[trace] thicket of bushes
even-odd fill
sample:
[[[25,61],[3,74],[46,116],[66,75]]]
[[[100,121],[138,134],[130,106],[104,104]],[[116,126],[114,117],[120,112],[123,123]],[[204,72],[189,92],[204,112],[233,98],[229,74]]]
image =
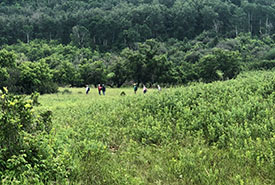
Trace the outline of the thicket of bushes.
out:
[[[52,125],[51,119],[52,113],[51,111],[39,112],[41,113],[34,112],[34,106],[38,104],[37,97],[38,99],[38,94],[34,94],[29,98],[22,96],[18,96],[10,95],[5,87],[4,91],[0,91],[0,105],[1,109],[0,114],[0,184],[35,184],[64,183],[68,173],[61,154],[57,152],[55,144],[57,144],[55,138],[51,135]]]
[[[237,79],[207,84],[197,83],[184,87],[172,89],[165,89],[160,93],[156,91],[145,95],[128,96],[115,98],[79,96],[79,94],[48,95],[42,96],[42,106],[33,109],[38,103],[38,94],[34,94],[30,97],[10,95],[5,88],[0,97],[0,175],[2,184],[50,184],[54,183],[63,184],[70,183],[93,184],[198,184],[271,184],[275,181],[274,177],[275,163],[274,111],[275,89],[275,72],[250,72],[241,74]],[[46,111],[50,107],[54,113]]]
[[[53,120],[57,133],[56,138],[60,144],[59,149],[63,151],[69,151],[71,163],[66,163],[70,172],[69,178],[71,182],[87,184],[192,184],[270,184],[274,183],[275,157],[274,119],[275,77],[275,72],[251,72],[240,75],[237,79],[207,84],[197,83],[186,87],[167,89],[160,93],[149,92],[144,96],[130,96],[108,99],[108,97],[91,98],[87,102],[87,96],[81,97],[77,94],[58,96],[55,101],[50,95],[43,97],[44,104],[51,107],[55,113]],[[48,102],[49,97],[55,102]]]
[[[58,85],[53,82],[53,77],[52,72],[49,67],[44,61],[34,62],[27,62],[29,61],[21,62],[16,60],[16,56],[14,52],[10,52],[4,49],[0,51],[0,76],[1,74],[0,88],[8,87],[9,91],[15,93],[26,94],[30,94],[34,92],[45,93],[52,93],[57,92]]]

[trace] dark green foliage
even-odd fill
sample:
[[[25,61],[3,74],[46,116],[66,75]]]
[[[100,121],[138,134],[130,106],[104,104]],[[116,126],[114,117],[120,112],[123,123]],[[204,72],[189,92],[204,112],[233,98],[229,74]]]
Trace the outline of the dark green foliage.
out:
[[[253,38],[247,34],[242,34],[234,39],[212,38],[210,32],[204,32],[192,41],[182,41],[171,39],[167,42],[161,42],[154,39],[147,40],[143,43],[138,43],[131,48],[125,48],[120,54],[114,53],[101,53],[85,48],[80,49],[71,45],[61,45],[54,41],[50,42],[35,40],[27,44],[21,43],[4,47],[7,49],[2,51],[2,59],[11,60],[11,64],[16,67],[1,67],[1,86],[8,86],[12,92],[29,93],[36,91],[43,93],[47,93],[56,92],[56,83],[63,86],[83,86],[87,84],[94,84],[103,83],[113,86],[119,87],[132,81],[151,85],[156,83],[165,84],[185,84],[191,81],[197,81],[201,79],[208,82],[216,80],[224,80],[233,78],[241,71],[239,64],[245,69],[266,68],[272,67],[271,64],[262,63],[262,68],[258,65],[262,62],[258,62],[267,55],[265,50],[274,47],[275,43],[270,36],[266,36],[260,39]],[[32,59],[34,64],[31,64],[28,59]],[[37,73],[41,67],[44,69]],[[238,58],[236,53],[239,53]]]
[[[3,68],[11,68],[16,66],[15,59],[15,54],[12,52],[8,52],[7,50],[3,49],[4,50],[0,50],[0,67]]]
[[[0,76],[1,86],[3,86],[3,84],[1,84],[9,78],[9,75],[6,68],[0,68]]]
[[[4,49],[0,51],[0,60],[1,64],[0,71],[0,87],[8,87],[11,92],[16,93],[23,93],[30,94],[36,91],[40,93],[52,93],[57,92],[57,85],[53,82],[52,77],[52,73],[45,61],[35,62],[18,62],[16,59],[16,55],[12,52],[8,51]]]
[[[254,62],[247,64],[246,68],[249,70],[270,70],[275,68],[275,60],[264,60],[262,61]]]
[[[204,81],[209,82],[219,80],[230,79],[236,77],[240,72],[240,63],[241,59],[239,53],[225,50],[216,49],[210,54],[205,56],[200,59],[199,63],[197,63],[197,67],[199,71],[199,77],[203,79]]]
[[[84,84],[92,84],[95,86],[97,86],[97,84],[105,83],[106,79],[106,68],[103,62],[104,61],[96,61],[92,62],[87,62],[79,66],[80,74],[80,75],[83,80]]]
[[[187,52],[184,58],[185,61],[189,63],[193,63],[193,64],[199,61],[199,59],[204,55],[199,51],[190,51],[188,52]]]
[[[172,38],[182,40],[186,38],[192,39],[205,32],[213,33],[213,38],[217,35],[224,37],[236,37],[239,33],[243,32],[258,36],[274,34],[274,2],[266,0],[256,1],[234,0],[176,0],[124,0],[116,1],[112,0],[96,1],[85,1],[81,0],[71,1],[51,1],[1,1],[0,12],[0,24],[5,26],[0,27],[0,45],[5,44],[13,44],[20,40],[27,43],[34,39],[57,40],[63,44],[67,44],[71,43],[78,47],[85,47],[98,48],[105,51],[111,49],[115,50],[133,46],[135,42],[143,42],[150,38],[165,40]]]
[[[157,83],[166,84],[185,84],[191,81],[203,80],[208,82],[216,80],[223,80],[234,78],[241,70],[239,63],[245,69],[266,68],[270,68],[271,63],[264,62],[259,66],[262,59],[266,57],[266,50],[269,50],[272,56],[272,49],[275,45],[271,37],[267,35],[260,38],[254,38],[247,34],[242,34],[235,38],[221,38],[216,36],[212,38],[212,32],[204,32],[192,40],[179,41],[175,39],[171,39],[167,42],[161,42],[154,39],[150,39],[136,44],[123,50],[119,53],[102,53],[85,48],[80,48],[70,45],[61,45],[54,41],[49,42],[41,40],[32,41],[28,44],[21,43],[14,45],[4,47],[7,49],[2,51],[2,58],[12,59],[11,64],[17,67],[1,67],[1,78],[2,76],[1,86],[8,86],[12,92],[27,93],[38,91],[42,93],[56,92],[56,83],[63,86],[83,86],[87,84],[94,84],[103,83],[117,87],[134,82],[148,84],[152,85]],[[41,64],[45,66],[41,72],[48,75],[34,74]],[[30,58],[34,64],[28,63]],[[235,54],[239,53],[238,58]],[[26,65],[31,67],[23,67]]]
[[[177,73],[172,62],[168,61],[167,57],[166,48],[160,43],[155,40],[151,39],[142,44],[139,44],[136,50],[132,50],[128,48],[124,49],[121,54],[126,60],[126,68],[128,72],[128,79],[131,79],[138,83],[142,83],[144,84],[148,83],[152,84],[157,83],[168,83],[173,84],[178,82],[177,79],[178,74]]]
[[[53,74],[53,80],[59,84],[60,85],[67,85],[76,86],[80,84],[82,84],[79,72],[78,71],[75,66],[71,63],[67,61],[62,61],[58,66],[57,65]]]
[[[272,60],[274,47],[274,29],[272,25],[274,8],[274,4],[266,1],[222,1],[218,0],[202,1],[195,0],[163,1],[129,1],[123,0],[115,2],[111,0],[97,1],[82,1],[46,1],[38,2],[26,1],[4,4],[0,9],[4,12],[0,19],[0,23],[8,26],[0,28],[2,48],[6,48],[1,53],[0,86],[8,86],[11,92],[28,93],[35,91],[42,93],[56,92],[56,84],[64,86],[68,85],[80,87],[89,84],[105,83],[111,86],[121,86],[132,82],[154,84],[158,83],[165,84],[180,84],[201,79],[205,81],[222,80],[235,77],[239,70],[231,64],[232,69],[225,69],[228,64],[221,65],[225,61],[217,62],[211,62],[205,65],[206,56],[211,56],[213,47],[240,53],[242,65],[245,69],[247,64],[264,59]],[[43,80],[39,79],[34,83],[31,72],[24,80],[19,80],[22,76],[22,67],[26,61],[46,63],[50,69],[51,79],[41,84]],[[13,45],[2,45],[5,44],[18,43]],[[211,57],[206,60],[216,60]]]
[[[10,77],[10,75],[9,70],[16,67],[15,54],[12,52],[8,52],[7,50],[3,49],[4,50],[0,50],[0,87],[6,86],[7,85],[7,81]]]
[[[200,77],[199,72],[199,71],[196,65],[191,64],[187,62],[182,62],[180,67],[179,69],[179,73],[181,77],[181,80],[183,84],[186,84],[190,82],[199,80]]]
[[[53,83],[52,78],[52,74],[48,66],[45,62],[41,61],[39,62],[34,62],[36,63],[30,62],[24,62],[18,67],[20,71],[20,76],[19,83],[22,87],[22,91],[21,93],[31,94],[31,93],[36,91],[42,93],[42,94],[47,93],[52,93],[57,92],[57,86]]]
[[[267,52],[265,58],[265,59],[270,60],[275,60],[275,48],[273,48]]]
[[[126,81],[128,77],[129,73],[128,69],[126,67],[127,61],[122,59],[123,58],[117,58],[116,61],[111,64],[110,65],[108,70],[109,72],[109,74],[107,74],[107,80],[110,85],[114,85],[118,87],[121,87]]]

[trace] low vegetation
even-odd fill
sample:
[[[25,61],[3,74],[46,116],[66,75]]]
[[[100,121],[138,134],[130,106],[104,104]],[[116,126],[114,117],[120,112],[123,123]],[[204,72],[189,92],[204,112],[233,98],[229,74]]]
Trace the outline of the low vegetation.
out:
[[[54,146],[56,144],[54,136],[51,132],[52,128],[52,123],[51,121],[52,111],[45,111],[38,113],[34,113],[33,106],[40,104],[37,102],[38,94],[34,94],[30,97],[18,96],[9,95],[7,88],[4,88],[4,92],[0,91],[0,105],[1,109],[0,114],[0,184],[39,184],[43,183],[47,184],[56,182],[56,181],[64,183],[68,173],[67,172],[62,159],[58,154]]]
[[[93,184],[274,184],[275,156],[275,135],[274,108],[275,72],[260,71],[243,73],[234,80],[205,84],[199,83],[191,84],[185,87],[171,88],[165,88],[160,92],[151,88],[144,96],[139,88],[136,96],[132,89],[107,89],[106,96],[99,96],[96,89],[91,89],[90,94],[86,95],[83,88],[62,89],[58,94],[40,96],[41,105],[35,108],[35,112],[52,111],[52,128],[37,147],[44,151],[43,155],[51,152],[51,159],[28,161],[23,161],[31,167],[44,161],[54,166],[44,166],[39,173],[47,177],[37,176],[37,182],[50,183],[54,180],[60,183]],[[25,180],[18,178],[16,182],[27,184],[31,182],[31,174],[25,174],[22,169],[18,174],[24,174]],[[3,173],[7,176],[1,183],[14,182],[12,173]],[[14,161],[8,160],[12,165],[16,166],[18,159]],[[44,169],[48,171],[52,170],[56,173],[42,173]],[[25,151],[29,157],[30,148],[26,148]],[[125,92],[127,96],[120,96],[121,91]],[[33,137],[35,142],[40,137]],[[72,93],[61,93],[69,90]],[[1,164],[1,168],[8,168]],[[11,118],[7,119],[12,122]]]

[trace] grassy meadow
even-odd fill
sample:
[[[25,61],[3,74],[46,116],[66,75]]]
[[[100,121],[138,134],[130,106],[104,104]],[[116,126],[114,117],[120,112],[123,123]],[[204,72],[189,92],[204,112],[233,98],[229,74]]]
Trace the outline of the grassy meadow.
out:
[[[89,94],[85,95],[85,88],[61,88],[59,93],[40,96],[38,101],[42,104],[35,109],[39,111],[46,110],[52,110],[53,128],[51,132],[52,142],[51,144],[67,173],[57,181],[64,184],[175,184],[275,184],[275,81],[275,72],[250,72],[241,74],[238,79],[208,84],[198,83],[183,87],[164,89],[160,92],[150,88],[144,96],[140,87],[135,95],[132,88],[125,88],[119,89],[107,88],[105,96],[99,96],[96,88],[91,88]],[[126,96],[119,96],[122,91],[126,92]]]

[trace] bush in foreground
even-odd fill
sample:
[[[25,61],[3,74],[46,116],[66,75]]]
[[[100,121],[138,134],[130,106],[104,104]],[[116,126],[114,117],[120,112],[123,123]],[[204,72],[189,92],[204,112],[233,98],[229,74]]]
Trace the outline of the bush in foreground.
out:
[[[0,105],[1,109],[0,114],[0,174],[1,184],[34,184],[55,182],[65,178],[66,172],[62,161],[57,156],[53,148],[54,141],[50,134],[52,126],[51,123],[51,112],[49,111],[43,112],[38,114],[34,112],[33,106],[38,103],[37,98],[38,94],[34,94],[29,98],[22,96],[15,96],[8,94],[7,88],[4,88],[4,92],[0,91]]]

